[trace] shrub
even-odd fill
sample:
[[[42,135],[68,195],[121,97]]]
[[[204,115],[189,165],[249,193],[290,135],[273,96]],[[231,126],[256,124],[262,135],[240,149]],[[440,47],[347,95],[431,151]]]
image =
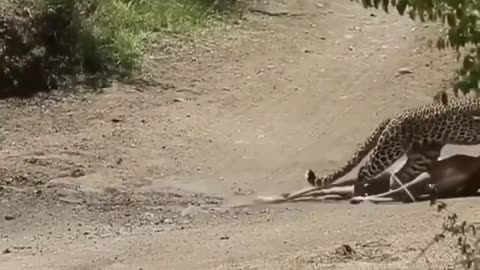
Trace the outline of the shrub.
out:
[[[439,22],[448,27],[447,29],[438,39],[436,43],[438,49],[452,48],[461,54],[460,48],[466,48],[459,57],[463,58],[462,67],[457,71],[458,79],[454,85],[454,90],[460,90],[466,93],[472,90],[479,91],[480,67],[480,46],[479,48],[480,36],[479,20],[480,14],[480,0],[377,0],[360,0],[365,8],[381,8],[388,13],[390,7],[395,8],[400,15],[408,14],[412,20]]]
[[[16,6],[13,10],[6,9],[0,10],[0,68],[1,72],[0,81],[0,97],[15,96],[29,96],[34,89],[41,91],[58,87],[62,76],[73,73],[72,69],[75,65],[75,49],[70,44],[75,44],[80,25],[67,18],[74,15],[74,11],[66,6],[50,12],[37,12],[35,6],[31,5]],[[64,15],[60,16],[61,11]]]
[[[157,38],[157,34],[184,33],[206,26],[212,15],[231,13],[237,5],[237,0],[61,0],[17,0],[8,2],[7,8],[0,10],[0,98],[15,96],[28,97],[39,91],[47,91],[60,87],[65,87],[84,78],[95,78],[89,82],[98,83],[110,78],[122,78],[131,76],[141,65],[146,46]]]

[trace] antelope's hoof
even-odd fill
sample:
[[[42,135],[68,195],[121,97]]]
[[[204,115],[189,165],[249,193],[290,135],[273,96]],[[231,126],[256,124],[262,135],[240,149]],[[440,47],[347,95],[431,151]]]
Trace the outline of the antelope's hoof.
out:
[[[364,201],[365,199],[365,197],[361,196],[354,196],[356,197],[352,197],[350,200],[350,204],[358,204]]]
[[[310,169],[305,173],[305,177],[308,183],[313,186],[316,186],[316,180],[317,178],[315,173]]]

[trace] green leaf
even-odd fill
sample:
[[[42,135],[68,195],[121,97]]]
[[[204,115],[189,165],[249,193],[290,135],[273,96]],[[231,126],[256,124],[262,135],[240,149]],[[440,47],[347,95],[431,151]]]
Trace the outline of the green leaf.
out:
[[[362,0],[362,4],[364,8],[368,8],[372,7],[372,5],[371,0]]]
[[[435,12],[433,10],[429,10],[427,13],[428,15],[428,19],[431,21],[435,21],[437,20],[437,16]]]
[[[388,13],[389,4],[394,7],[402,17],[406,12],[412,21],[418,18],[421,23],[427,21],[436,22],[445,27],[440,30],[440,34],[436,41],[436,46],[438,50],[443,50],[447,48],[452,49],[456,52],[457,60],[462,63],[461,68],[457,69],[457,76],[456,81],[453,85],[455,89],[459,89],[463,92],[473,89],[479,89],[480,75],[480,0],[362,0],[363,7],[374,7],[378,9],[380,5],[385,12]],[[472,45],[473,49],[465,55],[460,49],[468,45]]]
[[[415,9],[411,9],[408,13],[411,20],[415,20],[416,18],[416,11]]]
[[[464,15],[464,10],[460,8],[457,8],[455,14],[458,19],[462,19],[463,18],[465,14]]]
[[[448,31],[448,39],[451,45],[456,48],[458,47],[459,41],[458,34],[454,28],[450,28]]]
[[[446,46],[445,41],[441,36],[440,38],[438,38],[436,45],[437,49],[442,50],[443,48],[444,50]]]
[[[451,27],[455,27],[456,25],[456,19],[454,15],[455,14],[450,13],[448,14],[447,15],[447,22],[450,28]]]
[[[382,6],[383,10],[387,13],[389,13],[389,8],[388,10],[389,4],[389,0],[382,0]]]
[[[471,55],[469,54],[465,56],[463,60],[463,70],[467,71],[471,70],[474,66],[476,61],[475,62],[475,58]]]
[[[424,9],[420,8],[419,8],[417,12],[418,16],[420,19],[420,20],[422,23],[425,22],[425,13]]]
[[[399,0],[396,6],[398,13],[403,16],[408,5],[408,0]]]

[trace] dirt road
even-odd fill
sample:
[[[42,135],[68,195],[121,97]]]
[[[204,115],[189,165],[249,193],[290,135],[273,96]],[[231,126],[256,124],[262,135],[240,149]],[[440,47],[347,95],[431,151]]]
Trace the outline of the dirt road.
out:
[[[16,106],[2,103],[0,124],[1,160],[0,221],[0,269],[315,269],[370,269],[388,264],[394,269],[401,268],[429,241],[441,226],[441,217],[426,203],[411,205],[383,205],[306,202],[265,207],[232,208],[228,206],[246,202],[253,196],[288,191],[306,186],[303,173],[309,167],[323,174],[342,165],[382,119],[405,108],[431,101],[433,94],[447,83],[454,68],[452,54],[428,49],[422,36],[433,32],[432,28],[416,24],[395,14],[388,16],[380,11],[369,11],[350,1],[302,0],[290,1],[273,0],[257,8],[273,12],[280,16],[270,16],[252,12],[245,21],[226,32],[216,33],[196,44],[186,44],[176,55],[159,53],[151,59],[152,74],[162,84],[135,88],[117,85],[100,94],[87,94],[50,101],[45,105]],[[461,215],[474,219],[479,215],[475,199],[450,200],[449,205]],[[453,255],[435,249],[428,255],[435,264],[450,261]],[[349,257],[348,248],[346,244],[357,252]],[[404,74],[397,74],[400,69],[409,70]]]

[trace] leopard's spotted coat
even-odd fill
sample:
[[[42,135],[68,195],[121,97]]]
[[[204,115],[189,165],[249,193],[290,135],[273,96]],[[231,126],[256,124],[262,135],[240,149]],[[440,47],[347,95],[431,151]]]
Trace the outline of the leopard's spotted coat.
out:
[[[480,121],[474,117],[480,117],[480,99],[456,98],[449,100],[445,92],[436,96],[433,103],[410,109],[384,120],[358,149],[346,165],[323,177],[307,177],[307,181],[314,186],[324,186],[331,183],[347,174],[372,150],[372,153],[364,165],[360,167],[358,174],[358,181],[362,183],[382,173],[403,155],[407,155],[407,163],[395,174],[401,182],[406,183],[414,179],[423,172],[427,171],[431,164],[439,158],[442,147],[447,144],[468,145],[480,144]],[[307,175],[315,175],[310,169]],[[355,191],[355,196],[362,196]],[[438,151],[431,151],[431,149],[438,149]]]

